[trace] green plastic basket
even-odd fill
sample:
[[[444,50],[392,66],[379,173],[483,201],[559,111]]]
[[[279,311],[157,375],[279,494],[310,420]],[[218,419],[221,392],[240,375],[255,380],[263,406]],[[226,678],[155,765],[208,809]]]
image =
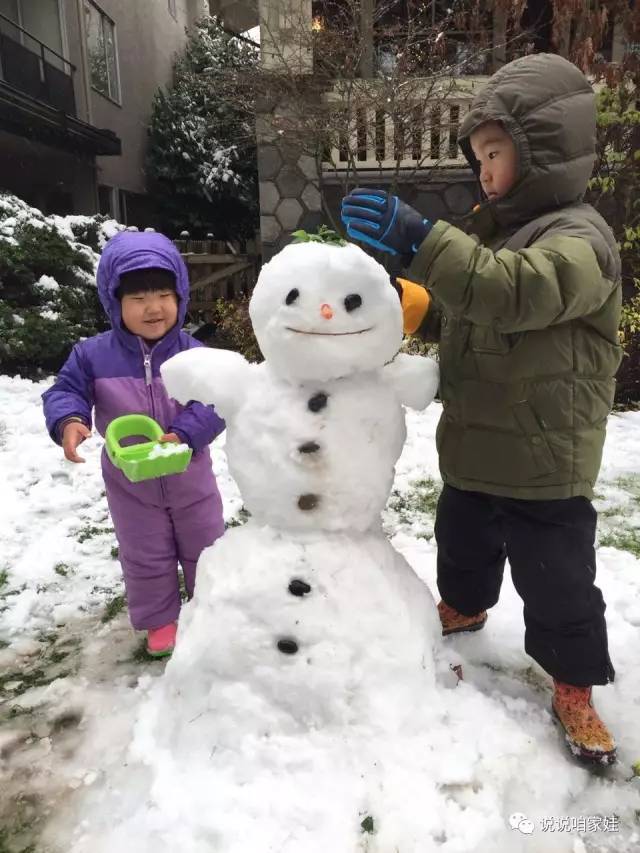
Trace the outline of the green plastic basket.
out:
[[[137,413],[116,418],[107,427],[105,438],[107,454],[111,462],[120,469],[131,483],[185,472],[193,455],[191,448],[174,452],[165,453],[150,458],[150,453],[159,446],[165,448],[166,444],[161,444],[158,440],[164,433],[162,427],[150,417]],[[122,447],[120,441],[133,436],[146,436],[150,441]]]

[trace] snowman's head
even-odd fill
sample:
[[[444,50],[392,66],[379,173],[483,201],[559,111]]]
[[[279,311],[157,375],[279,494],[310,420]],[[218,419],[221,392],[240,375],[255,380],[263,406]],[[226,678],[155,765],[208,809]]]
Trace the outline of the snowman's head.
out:
[[[278,375],[295,380],[313,380],[332,379],[380,367],[395,356],[402,342],[402,313],[398,297],[384,268],[357,246],[306,242],[287,246],[262,268],[251,299],[249,310],[255,334],[265,359]]]

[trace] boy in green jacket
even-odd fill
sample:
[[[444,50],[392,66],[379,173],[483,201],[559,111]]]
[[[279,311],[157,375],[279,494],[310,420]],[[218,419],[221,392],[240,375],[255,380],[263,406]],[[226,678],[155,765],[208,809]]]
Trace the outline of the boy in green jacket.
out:
[[[614,740],[591,704],[591,687],[613,681],[614,672],[608,653],[604,600],[595,582],[595,512],[591,500],[601,461],[607,417],[614,399],[614,378],[621,356],[618,335],[621,301],[620,260],[613,234],[601,216],[583,198],[595,159],[596,114],[594,93],[581,71],[560,56],[540,54],[516,60],[499,70],[475,99],[460,128],[459,143],[481,183],[485,199],[472,213],[467,233],[441,220],[434,224],[394,196],[380,190],[358,189],[343,200],[342,217],[350,236],[408,261],[408,280],[398,279],[407,332],[440,342],[442,415],[436,439],[443,482],[435,525],[440,616],[444,634],[481,629],[498,598],[506,557],[510,562],[514,584],[524,603],[525,649],[554,679],[552,711],[563,727],[572,753],[585,761],[609,764],[616,760]]]

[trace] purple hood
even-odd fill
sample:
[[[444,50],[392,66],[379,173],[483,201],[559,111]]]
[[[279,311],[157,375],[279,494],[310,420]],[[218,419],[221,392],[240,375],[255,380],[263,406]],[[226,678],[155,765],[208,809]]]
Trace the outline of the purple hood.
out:
[[[102,254],[97,271],[97,282],[99,298],[111,322],[114,331],[126,346],[140,348],[136,337],[123,328],[122,323],[120,302],[115,294],[120,282],[120,275],[133,270],[152,268],[160,268],[171,272],[175,275],[178,300],[178,320],[174,328],[168,332],[163,340],[170,345],[184,323],[189,297],[189,281],[186,266],[179,252],[171,240],[157,232],[134,232],[126,231],[118,234],[109,240]]]

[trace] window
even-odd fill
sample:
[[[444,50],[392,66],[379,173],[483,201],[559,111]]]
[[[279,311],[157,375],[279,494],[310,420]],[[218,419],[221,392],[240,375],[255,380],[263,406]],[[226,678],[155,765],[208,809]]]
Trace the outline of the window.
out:
[[[0,21],[0,31],[17,41],[33,52],[39,54],[41,49],[38,41],[43,43],[49,50],[46,60],[51,61],[53,57],[52,51],[59,55],[64,54],[61,21],[61,16],[58,0],[0,0],[0,14],[4,16]],[[23,29],[22,33],[3,18],[8,18]]]
[[[84,6],[90,76],[92,87],[102,94],[119,103],[120,99],[120,85],[118,69],[115,24],[90,0],[85,0]]]
[[[168,8],[170,13],[173,18],[177,20],[177,15],[176,0],[168,0]]]

